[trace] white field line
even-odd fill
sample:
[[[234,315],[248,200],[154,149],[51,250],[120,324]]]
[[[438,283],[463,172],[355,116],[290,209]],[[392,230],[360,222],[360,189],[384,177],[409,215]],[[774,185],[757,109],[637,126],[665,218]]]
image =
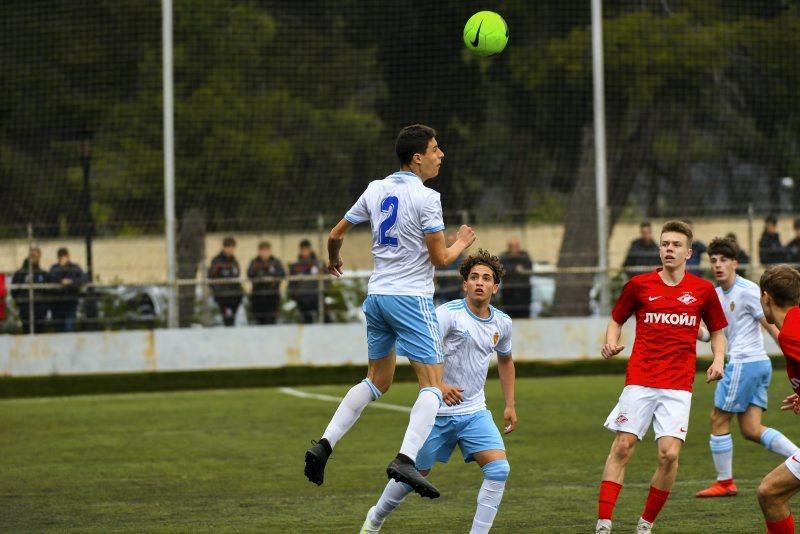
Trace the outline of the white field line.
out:
[[[277,390],[282,393],[300,398],[317,400],[340,403],[343,398],[330,395],[311,393],[306,392],[292,388],[286,387],[282,387]],[[373,402],[368,405],[375,408],[409,413],[411,410],[409,407],[387,403]]]

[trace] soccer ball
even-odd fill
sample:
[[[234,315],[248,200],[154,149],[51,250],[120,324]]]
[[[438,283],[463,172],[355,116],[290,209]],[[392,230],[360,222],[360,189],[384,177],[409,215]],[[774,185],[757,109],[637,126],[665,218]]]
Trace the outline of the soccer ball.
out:
[[[490,56],[498,54],[503,51],[508,41],[508,28],[504,19],[497,13],[490,11],[480,11],[471,16],[464,27],[463,39],[467,49],[479,56]]]

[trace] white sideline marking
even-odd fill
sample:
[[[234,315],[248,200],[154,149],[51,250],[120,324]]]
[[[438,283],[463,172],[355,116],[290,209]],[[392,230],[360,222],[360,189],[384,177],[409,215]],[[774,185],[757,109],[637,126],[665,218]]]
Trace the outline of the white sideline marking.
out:
[[[292,388],[286,387],[282,387],[277,390],[285,394],[301,398],[318,400],[339,403],[343,398],[330,395],[311,393],[306,392]],[[408,407],[387,403],[377,403],[373,402],[367,405],[376,408],[408,413],[412,410]]]

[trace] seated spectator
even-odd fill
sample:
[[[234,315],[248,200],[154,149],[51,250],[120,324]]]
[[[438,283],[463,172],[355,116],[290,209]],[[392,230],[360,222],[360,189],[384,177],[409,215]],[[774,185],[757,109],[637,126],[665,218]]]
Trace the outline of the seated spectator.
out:
[[[49,282],[49,274],[40,267],[41,251],[38,247],[32,247],[29,252],[29,256],[23,263],[20,269],[13,274],[12,284],[45,284]],[[31,333],[31,293],[29,287],[23,287],[12,290],[12,297],[17,307],[22,324],[24,333]],[[42,289],[33,289],[33,332],[43,332],[49,307],[46,290]]]
[[[57,263],[52,266],[49,273],[50,282],[61,285],[61,289],[53,290],[51,298],[51,313],[56,330],[60,332],[74,332],[78,305],[81,288],[86,282],[86,275],[79,265],[71,262],[69,252],[67,248],[62,247],[57,250]]]
[[[800,242],[800,218],[796,218],[793,223],[793,227],[795,232],[795,237],[785,246],[785,261],[796,267],[800,267]]]
[[[279,315],[280,295],[280,278],[285,277],[285,271],[280,261],[272,255],[271,244],[265,240],[258,245],[258,254],[249,264],[247,276],[253,281],[250,301],[254,317],[257,324],[275,324]],[[257,280],[265,277],[274,277],[276,280]]]
[[[295,301],[303,323],[309,324],[317,321],[320,300],[319,282],[315,279],[297,279],[289,281],[289,297]],[[297,261],[290,265],[290,275],[316,275],[323,271],[323,267],[312,248],[309,239],[303,239],[300,243]]]
[[[212,259],[208,272],[208,278],[213,280],[218,279],[240,279],[240,269],[238,261],[235,257],[236,241],[232,236],[224,237],[222,251]],[[221,283],[211,285],[212,293],[222,315],[225,326],[233,326],[235,322],[235,316],[243,298],[243,290],[240,283]]]
[[[623,264],[626,275],[630,277],[661,265],[658,245],[654,240],[652,226],[649,221],[644,221],[639,224],[640,237],[632,241],[630,245]]]
[[[506,271],[506,275],[503,280],[500,289],[503,302],[503,309],[511,318],[529,318],[532,298],[532,290],[530,278],[530,272],[532,268],[532,261],[527,252],[521,249],[519,238],[514,237],[508,240],[506,252],[501,255],[499,259]]]
[[[781,244],[779,234],[777,230],[777,220],[776,216],[771,214],[764,219],[765,226],[759,242],[759,257],[762,265],[767,266],[784,262],[786,257],[784,248]]]

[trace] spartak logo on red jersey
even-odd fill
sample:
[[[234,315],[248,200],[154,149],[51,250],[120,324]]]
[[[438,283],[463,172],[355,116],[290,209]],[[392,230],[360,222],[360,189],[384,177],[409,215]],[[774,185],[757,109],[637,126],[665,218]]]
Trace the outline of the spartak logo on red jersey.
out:
[[[688,292],[686,293],[685,293],[676,299],[678,300],[686,305],[690,305],[698,300],[694,297]]]

